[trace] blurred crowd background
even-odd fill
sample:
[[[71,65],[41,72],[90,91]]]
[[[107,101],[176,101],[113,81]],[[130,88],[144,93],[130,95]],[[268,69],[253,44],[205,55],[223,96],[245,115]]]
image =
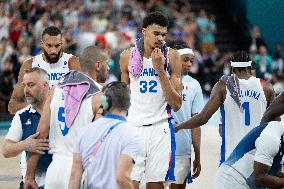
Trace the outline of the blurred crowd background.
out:
[[[157,0],[144,1],[132,0],[68,0],[64,1],[46,0],[1,0],[0,6],[0,113],[7,113],[7,105],[14,86],[17,80],[19,70],[22,63],[27,59],[40,53],[40,48],[41,34],[45,27],[52,25],[56,26],[62,30],[64,38],[64,52],[73,54],[78,56],[83,49],[90,45],[99,45],[109,51],[111,57],[109,64],[111,73],[109,81],[120,79],[119,60],[119,56],[123,49],[127,48],[134,43],[141,35],[141,22],[143,18],[148,12],[156,10],[168,15],[170,23],[168,30],[167,43],[176,40],[185,40],[195,53],[195,58],[193,68],[191,73],[201,84],[204,94],[208,95],[214,85],[221,75],[230,73],[229,63],[229,59],[233,52],[229,49],[220,51],[215,42],[218,29],[218,23],[214,15],[202,9],[197,12],[191,11],[191,6],[190,1],[186,0],[167,1]],[[258,77],[271,81],[278,95],[283,89],[283,49],[280,43],[275,44],[275,48],[272,52],[267,49],[266,45],[261,36],[261,32],[258,26],[254,26],[251,30],[247,49],[256,63]]]

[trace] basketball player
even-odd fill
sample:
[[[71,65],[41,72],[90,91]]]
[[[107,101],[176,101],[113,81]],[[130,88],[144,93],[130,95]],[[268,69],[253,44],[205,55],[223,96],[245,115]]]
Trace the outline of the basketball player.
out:
[[[272,85],[252,76],[250,71],[251,67],[251,60],[248,54],[242,51],[233,55],[231,62],[232,71],[233,75],[225,77],[223,76],[215,85],[211,93],[210,99],[201,112],[186,122],[182,123],[180,126],[175,128],[176,130],[194,128],[198,127],[206,123],[210,118],[218,109],[220,106],[222,119],[222,135],[221,158],[220,163],[224,162],[224,161],[232,151],[238,143],[250,130],[259,125],[261,118],[269,104],[273,101],[275,94]]]
[[[186,121],[191,117],[198,113],[202,110],[204,104],[203,101],[203,96],[201,87],[198,81],[188,75],[192,66],[194,57],[194,53],[188,46],[185,42],[181,41],[177,41],[170,46],[178,51],[180,55],[180,60],[182,64],[182,69],[183,73],[182,80],[183,87],[182,96],[182,105],[179,111],[173,112],[173,116],[175,124],[179,124]],[[201,170],[200,157],[201,128],[200,127],[190,130],[182,130],[176,133],[175,134],[176,144],[176,148],[175,175],[176,181],[170,185],[170,189],[186,189],[186,183],[191,183],[191,145],[193,144],[194,151],[195,157],[193,163],[193,178],[197,178],[199,175]]]
[[[120,61],[120,66],[122,73],[121,80],[127,84],[130,84],[131,96],[131,105],[128,114],[127,120],[134,125],[140,134],[144,141],[143,151],[139,156],[137,160],[132,173],[132,177],[134,181],[135,188],[137,188],[145,171],[146,188],[157,189],[164,188],[163,183],[165,180],[174,180],[174,153],[175,147],[173,127],[169,119],[170,110],[167,111],[167,103],[175,111],[179,110],[182,102],[181,95],[182,88],[181,79],[181,65],[179,59],[179,55],[177,51],[167,47],[164,41],[167,34],[168,20],[166,16],[158,12],[151,12],[143,20],[142,30],[143,38],[136,43],[136,46],[126,50],[121,54]],[[169,158],[172,157],[171,165],[169,170]]]
[[[251,71],[250,71],[252,76],[255,77],[256,77],[256,65],[255,61],[252,61],[251,66]],[[220,117],[219,128],[219,134],[222,138],[222,117]]]
[[[62,52],[62,34],[60,30],[54,26],[50,26],[45,29],[42,34],[41,48],[43,53],[33,57],[33,58],[26,60],[22,65],[19,73],[18,80],[11,97],[8,107],[10,113],[15,114],[19,110],[27,106],[27,104],[24,99],[23,84],[22,86],[23,77],[25,70],[29,69],[33,67],[39,67],[47,71],[49,80],[49,84],[50,88],[55,84],[56,84],[61,77],[70,70],[80,70],[80,65],[77,57],[73,55]]]
[[[247,189],[251,188],[255,189],[270,188],[284,188],[284,176],[281,172],[281,164],[284,152],[284,144],[283,140],[284,128],[284,121],[279,122],[273,121],[259,126],[251,130],[239,143],[228,158],[219,168],[215,177],[214,185],[214,189]]]
[[[46,189],[55,189],[53,188],[67,189],[72,167],[74,145],[80,129],[92,122],[100,105],[99,100],[99,92],[100,87],[98,83],[104,83],[108,75],[108,55],[101,49],[97,47],[91,46],[86,48],[80,56],[79,59],[81,63],[82,72],[72,71],[65,75],[63,77],[55,88],[45,104],[43,114],[40,121],[38,130],[40,134],[38,138],[46,138],[49,134],[49,140],[50,150],[49,152],[53,154],[53,160],[47,170],[46,177]],[[32,154],[28,162],[28,167],[25,182],[25,189],[38,187],[34,180],[34,174],[39,156],[36,154]]]

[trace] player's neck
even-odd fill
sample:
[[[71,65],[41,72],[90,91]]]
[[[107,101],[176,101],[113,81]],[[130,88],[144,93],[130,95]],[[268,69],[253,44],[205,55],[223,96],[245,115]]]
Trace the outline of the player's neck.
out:
[[[153,50],[153,48],[145,43],[145,40],[144,43],[144,50],[145,48],[144,55],[143,56],[147,58],[150,58]]]
[[[124,117],[126,116],[126,112],[124,111],[123,111],[116,109],[109,109],[111,110],[107,113],[114,114]]]
[[[240,79],[246,79],[246,80],[250,78],[251,76],[251,75],[245,72],[240,72],[235,75]]]

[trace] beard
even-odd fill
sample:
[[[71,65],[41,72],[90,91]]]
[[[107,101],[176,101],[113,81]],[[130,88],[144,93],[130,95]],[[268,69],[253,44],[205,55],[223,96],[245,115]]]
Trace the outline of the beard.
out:
[[[56,54],[51,54],[56,56],[51,57],[44,49],[43,49],[43,52],[47,62],[53,64],[53,63],[57,63],[60,58],[60,57],[62,53],[62,49]]]
[[[28,93],[26,95],[25,93],[25,98],[28,104],[30,104],[35,108],[39,106],[40,104],[44,102],[43,93],[36,94],[35,96],[32,95]]]

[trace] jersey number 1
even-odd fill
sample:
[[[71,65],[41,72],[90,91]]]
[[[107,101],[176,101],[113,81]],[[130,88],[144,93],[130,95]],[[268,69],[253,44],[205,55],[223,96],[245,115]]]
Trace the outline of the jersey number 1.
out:
[[[243,111],[244,109],[245,117],[245,125],[248,126],[250,125],[250,109],[249,102],[244,102],[242,105]]]

